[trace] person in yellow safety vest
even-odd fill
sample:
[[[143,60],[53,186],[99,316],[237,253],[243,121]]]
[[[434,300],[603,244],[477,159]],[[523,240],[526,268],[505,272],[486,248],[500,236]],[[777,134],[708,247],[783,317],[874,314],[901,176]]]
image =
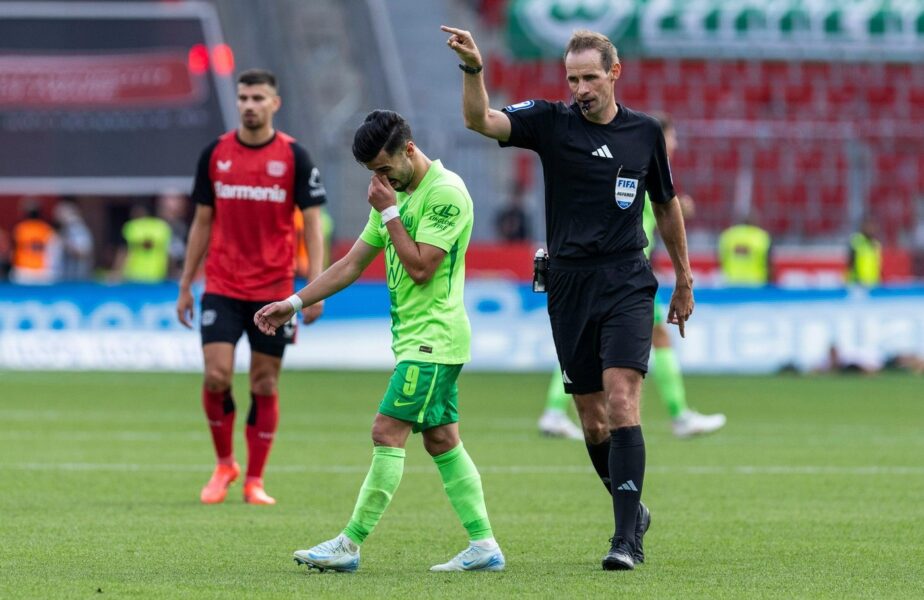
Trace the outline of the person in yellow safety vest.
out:
[[[851,236],[848,250],[847,273],[847,282],[868,287],[876,286],[881,282],[882,262],[882,255],[881,244],[878,238],[878,223],[870,217],[865,217],[862,222],[860,231]]]
[[[756,218],[750,214],[742,223],[728,228],[721,233],[718,239],[718,257],[720,269],[725,283],[732,286],[762,286],[772,282],[771,255],[771,238],[769,233],[756,225]]]
[[[12,228],[12,254],[10,278],[12,282],[25,284],[36,283],[51,283],[55,273],[55,265],[58,249],[57,235],[52,225],[41,216],[40,205],[28,201],[24,206],[25,218]]]
[[[152,216],[150,211],[146,206],[138,204],[132,208],[131,218],[123,227],[122,233],[127,245],[119,249],[114,270],[125,282],[156,283],[166,280],[169,261],[169,247],[171,231],[167,222],[160,218]]]

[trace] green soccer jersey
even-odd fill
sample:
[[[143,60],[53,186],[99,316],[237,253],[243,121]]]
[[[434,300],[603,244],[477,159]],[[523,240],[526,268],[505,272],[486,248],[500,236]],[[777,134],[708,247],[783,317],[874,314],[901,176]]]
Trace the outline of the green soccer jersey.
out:
[[[644,250],[646,257],[650,259],[654,246],[654,232],[656,225],[656,221],[650,199],[649,199],[647,191],[644,198],[643,217],[643,228],[649,243]]]
[[[412,239],[419,243],[431,244],[448,253],[428,283],[420,285],[414,283],[401,263],[378,211],[372,210],[360,239],[373,246],[385,249],[387,280],[390,295],[392,327],[392,349],[397,362],[409,360],[445,364],[461,364],[470,360],[471,329],[463,302],[465,267],[464,257],[470,240],[473,224],[473,204],[463,181],[458,175],[444,168],[439,160],[434,160],[413,194],[398,192],[396,196],[401,220]]]

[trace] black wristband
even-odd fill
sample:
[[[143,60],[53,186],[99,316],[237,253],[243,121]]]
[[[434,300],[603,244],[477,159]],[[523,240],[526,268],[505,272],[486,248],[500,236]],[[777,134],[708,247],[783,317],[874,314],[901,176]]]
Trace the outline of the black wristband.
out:
[[[477,74],[483,71],[483,64],[477,67],[473,67],[463,64],[458,64],[459,68],[463,71],[468,74]]]

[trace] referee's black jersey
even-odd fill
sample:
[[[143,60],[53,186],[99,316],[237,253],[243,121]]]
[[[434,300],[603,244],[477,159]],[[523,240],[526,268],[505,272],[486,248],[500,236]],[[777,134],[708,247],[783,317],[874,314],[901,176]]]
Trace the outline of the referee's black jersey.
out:
[[[544,174],[547,241],[551,258],[575,259],[613,255],[646,248],[648,242],[642,227],[642,215],[646,191],[653,202],[667,203],[675,196],[662,129],[657,120],[645,114],[627,109],[620,104],[615,119],[606,125],[593,123],[584,118],[577,104],[552,103],[544,100],[530,100],[503,108],[511,123],[511,133],[508,142],[500,142],[500,146],[514,146],[536,151],[541,158]]]

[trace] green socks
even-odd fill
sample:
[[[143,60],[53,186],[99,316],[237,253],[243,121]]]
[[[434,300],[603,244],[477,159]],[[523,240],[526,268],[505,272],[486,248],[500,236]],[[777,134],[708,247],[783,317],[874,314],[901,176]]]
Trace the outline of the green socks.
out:
[[[401,448],[378,446],[373,449],[372,464],[360,491],[352,516],[343,533],[357,544],[362,544],[378,523],[401,482],[406,452]],[[442,478],[445,490],[450,502],[472,541],[492,538],[493,534],[487,514],[480,475],[475,465],[461,444],[444,454],[433,457]]]
[[[568,406],[572,397],[564,391],[562,373],[560,369],[554,369],[548,390],[545,409],[563,413],[567,412]]]
[[[493,534],[486,509],[480,475],[475,465],[461,443],[448,452],[433,457],[441,476],[445,491],[456,513],[469,535],[471,541],[475,541],[492,538]]]
[[[687,409],[684,386],[680,366],[673,348],[654,348],[654,362],[652,366],[651,373],[660,396],[667,407],[671,418],[676,419]]]
[[[357,544],[361,544],[372,531],[381,518],[399,485],[402,477],[406,453],[405,449],[381,446],[376,446],[373,450],[372,464],[366,478],[363,483],[351,518],[343,533]]]

